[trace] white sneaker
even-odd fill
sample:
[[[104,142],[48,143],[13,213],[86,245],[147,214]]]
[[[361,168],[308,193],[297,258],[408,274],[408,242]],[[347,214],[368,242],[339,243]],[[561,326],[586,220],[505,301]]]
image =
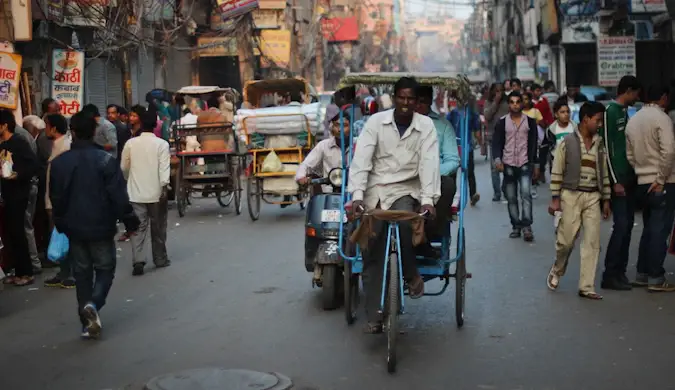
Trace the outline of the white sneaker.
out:
[[[83,309],[83,315],[87,322],[85,328],[88,333],[90,338],[96,339],[100,337],[102,327],[100,318],[97,311],[95,306],[89,302]]]

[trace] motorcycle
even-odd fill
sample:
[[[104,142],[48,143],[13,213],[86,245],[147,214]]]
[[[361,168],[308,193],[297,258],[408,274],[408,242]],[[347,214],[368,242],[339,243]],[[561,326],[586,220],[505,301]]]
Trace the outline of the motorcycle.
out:
[[[338,308],[342,290],[343,278],[342,274],[343,266],[343,260],[339,254],[338,247],[339,230],[340,224],[346,222],[347,218],[346,213],[340,210],[341,202],[342,168],[333,168],[325,178],[313,179],[309,182],[316,188],[320,186],[332,186],[332,191],[327,193],[323,191],[311,191],[313,192],[306,209],[305,248],[305,266],[307,271],[313,273],[312,280],[312,286],[321,288],[322,302],[324,310],[332,310]],[[342,215],[343,221],[339,221]]]

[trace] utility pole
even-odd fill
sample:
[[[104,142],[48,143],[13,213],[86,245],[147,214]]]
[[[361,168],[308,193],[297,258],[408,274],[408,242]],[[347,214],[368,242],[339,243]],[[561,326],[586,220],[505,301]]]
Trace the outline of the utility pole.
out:
[[[127,48],[120,50],[120,61],[122,77],[123,86],[123,90],[124,106],[128,109],[133,105],[132,90],[132,86],[130,64],[129,53]]]
[[[314,7],[314,15],[313,19],[319,24],[318,32],[315,37],[315,53],[316,83],[315,87],[320,91],[324,91],[324,67],[323,63],[324,51],[324,38],[322,32],[321,25],[323,17],[322,13],[324,9],[323,5],[317,4]]]

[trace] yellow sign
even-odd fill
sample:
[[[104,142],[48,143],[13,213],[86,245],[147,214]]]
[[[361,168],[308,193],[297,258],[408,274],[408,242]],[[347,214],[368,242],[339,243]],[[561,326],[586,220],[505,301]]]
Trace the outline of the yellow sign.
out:
[[[211,57],[234,56],[238,55],[237,43],[235,38],[231,37],[200,37],[197,41],[199,57]]]
[[[277,10],[259,9],[252,12],[254,24],[256,29],[275,29],[279,27],[279,11]]]
[[[258,8],[261,9],[269,9],[282,10],[286,8],[286,0],[259,0],[258,3]]]
[[[2,52],[0,52],[0,108],[16,109],[19,105],[19,90],[21,71],[22,57],[17,54]]]
[[[273,62],[278,66],[283,67],[287,67],[290,61],[290,38],[291,34],[289,30],[262,30],[260,36],[260,48],[263,53],[264,57]],[[269,64],[265,64],[264,66],[269,66]]]

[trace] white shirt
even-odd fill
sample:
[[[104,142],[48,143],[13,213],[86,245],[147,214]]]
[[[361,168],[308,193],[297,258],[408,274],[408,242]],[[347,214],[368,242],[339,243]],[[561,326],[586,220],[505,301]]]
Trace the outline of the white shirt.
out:
[[[297,169],[295,179],[298,180],[306,177],[308,173],[308,170],[313,170],[321,166],[323,170],[321,173],[322,177],[326,177],[333,168],[338,168],[342,166],[342,156],[341,147],[337,145],[334,137],[329,138],[321,141],[313,148]]]
[[[159,202],[163,187],[169,184],[170,178],[170,154],[168,142],[155,136],[153,132],[143,132],[140,136],[130,139],[124,147],[121,160],[121,167],[125,177],[128,181],[127,188],[130,201],[136,203],[154,203]]]
[[[428,117],[415,113],[411,124],[401,137],[394,120],[394,109],[377,113],[370,117],[359,136],[353,160],[350,167],[348,186],[354,200],[363,200],[367,209],[374,209],[380,202],[380,208],[387,210],[399,198],[409,195],[416,199],[423,205],[434,205],[440,196],[440,165],[437,133],[432,120]]]

